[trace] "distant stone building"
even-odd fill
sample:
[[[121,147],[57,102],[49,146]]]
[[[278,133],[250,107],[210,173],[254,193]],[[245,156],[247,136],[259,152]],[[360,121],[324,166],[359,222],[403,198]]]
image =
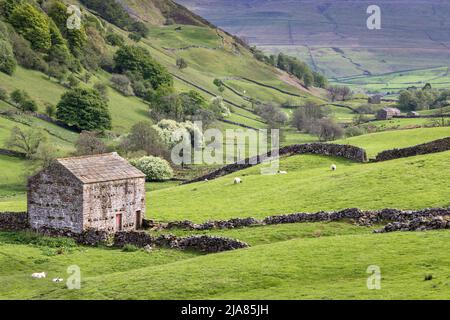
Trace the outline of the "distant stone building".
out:
[[[387,120],[391,119],[396,116],[400,116],[401,115],[401,111],[399,109],[395,108],[383,108],[377,112],[377,119],[380,120]]]
[[[373,95],[368,98],[368,103],[371,104],[381,104],[382,100],[382,96],[380,95]]]
[[[88,229],[100,230],[114,232],[140,229],[145,212],[145,175],[115,153],[99,155],[58,159],[50,166],[29,179],[28,186],[28,210],[30,226],[34,229],[39,229],[43,227],[69,230],[76,233],[80,233]]]

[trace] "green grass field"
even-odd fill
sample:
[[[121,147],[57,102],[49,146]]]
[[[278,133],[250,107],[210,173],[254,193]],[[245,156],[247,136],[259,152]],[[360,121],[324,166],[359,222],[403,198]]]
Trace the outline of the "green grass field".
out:
[[[436,231],[417,233],[370,234],[368,228],[361,228],[359,234],[348,225],[349,233],[339,232],[323,235],[317,232],[314,237],[302,236],[302,229],[312,227],[299,224],[290,226],[299,233],[291,240],[270,240],[266,243],[257,243],[249,249],[204,256],[193,253],[159,249],[150,254],[140,251],[128,253],[113,249],[73,247],[63,242],[52,241],[50,246],[45,240],[35,241],[19,234],[0,233],[0,278],[3,284],[0,290],[0,298],[9,299],[239,299],[447,299],[450,293],[450,285],[448,275],[450,261],[448,255],[450,235],[447,231]],[[81,290],[67,290],[64,284],[54,284],[49,280],[53,277],[67,277],[66,269],[71,265],[80,266],[82,281]],[[382,271],[381,290],[368,290],[366,284],[368,276],[367,268],[372,265],[378,265]],[[50,279],[31,280],[30,274],[42,270],[48,270]],[[316,230],[336,227],[317,224]],[[424,281],[424,277],[430,273],[433,277],[432,281]],[[59,247],[64,248],[64,254],[55,254]],[[30,242],[34,245],[24,245]]]
[[[381,163],[357,164],[331,158],[305,155],[282,159],[280,169],[288,171],[288,175],[263,176],[256,167],[211,181],[165,189],[150,193],[147,211],[147,218],[165,221],[190,219],[197,222],[251,216],[260,218],[268,215],[298,212],[315,212],[323,210],[332,210],[356,207],[363,209],[380,209],[389,207],[412,209],[450,205],[448,198],[450,173],[448,169],[450,162],[450,152],[395,160]],[[242,177],[244,182],[240,185],[233,185],[233,177]],[[332,163],[336,163],[339,169],[336,173],[329,169]]]
[[[396,148],[403,148],[439,139],[450,136],[450,127],[439,127],[435,128],[422,128],[407,130],[398,130],[382,132],[349,138],[336,141],[336,143],[348,144],[358,146],[366,149],[369,157],[374,157],[379,153],[385,150]]]

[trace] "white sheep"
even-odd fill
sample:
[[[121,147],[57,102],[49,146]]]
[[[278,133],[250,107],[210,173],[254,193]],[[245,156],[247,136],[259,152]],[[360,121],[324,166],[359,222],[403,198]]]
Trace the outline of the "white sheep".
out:
[[[60,283],[64,281],[64,279],[60,278],[55,278],[51,281],[55,283]]]
[[[34,279],[41,279],[46,278],[47,274],[46,272],[41,272],[43,273],[34,273],[30,276]]]
[[[287,171],[278,171],[279,174],[287,174]]]
[[[234,180],[234,184],[241,184],[242,182],[243,181],[239,178],[235,178]]]
[[[333,171],[336,171],[337,169],[337,167],[334,163],[331,167],[332,172]]]

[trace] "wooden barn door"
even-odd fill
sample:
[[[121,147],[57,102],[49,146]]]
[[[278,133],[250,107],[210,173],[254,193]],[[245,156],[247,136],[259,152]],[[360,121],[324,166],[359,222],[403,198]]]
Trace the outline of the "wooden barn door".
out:
[[[122,231],[123,227],[122,220],[122,214],[120,213],[118,214],[116,214],[116,231]]]

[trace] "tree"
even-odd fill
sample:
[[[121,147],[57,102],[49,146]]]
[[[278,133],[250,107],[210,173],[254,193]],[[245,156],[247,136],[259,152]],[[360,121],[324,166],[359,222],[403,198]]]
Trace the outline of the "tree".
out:
[[[325,117],[325,112],[324,114],[323,108],[313,101],[307,101],[304,106],[299,107],[293,112],[292,119],[292,124],[297,130],[302,131],[308,132],[311,128],[315,121],[319,120]]]
[[[14,56],[13,50],[11,46],[7,41],[0,38],[0,72],[3,72],[9,75],[13,74],[16,68],[17,64],[17,62]]]
[[[105,144],[102,140],[98,138],[98,134],[94,132],[83,131],[79,136],[75,144],[76,149],[75,154],[79,156],[87,155],[91,155],[102,154],[107,152],[107,148]]]
[[[123,37],[116,33],[112,32],[107,34],[106,39],[107,43],[113,46],[120,46],[124,45],[125,41]]]
[[[33,128],[27,130],[23,130],[18,127],[14,127],[11,131],[11,135],[6,143],[6,147],[7,147],[20,152],[23,152],[28,159],[31,159],[38,149],[40,143],[44,143],[47,138],[45,134],[40,130]]]
[[[53,118],[56,113],[56,106],[50,103],[46,103],[45,107],[45,111],[46,115],[50,117],[51,118]]]
[[[280,107],[279,107],[273,103],[265,103],[267,104],[262,104],[255,107],[255,112],[268,123],[270,127],[276,127],[279,125],[281,125],[286,123],[288,119],[286,113],[282,111]]]
[[[332,141],[340,138],[344,135],[344,131],[342,127],[333,121],[332,119],[325,118],[323,119],[317,120],[314,124],[312,128],[311,133],[317,136],[320,141]]]
[[[32,156],[31,158],[37,162],[40,169],[48,167],[57,157],[58,156],[58,152],[54,145],[49,143],[40,143],[36,151]]]
[[[176,63],[176,65],[180,70],[184,69],[188,67],[187,61],[185,59],[181,58],[177,58]]]
[[[154,60],[146,49],[136,46],[122,46],[116,53],[114,57],[115,68],[118,73],[124,73],[128,71],[139,76],[144,80],[149,81],[153,89],[157,89],[162,86],[173,86],[173,79],[169,72],[160,64]]]
[[[128,136],[124,138],[119,147],[126,152],[131,152],[144,151],[147,156],[151,155],[155,156],[159,156],[165,158],[169,158],[170,155],[168,150],[161,139],[157,130],[153,127],[151,122],[147,121],[142,121],[133,125]]]
[[[52,44],[51,40],[50,25],[49,21],[45,14],[40,11],[30,3],[22,2],[14,8],[8,20],[24,38],[30,41],[33,49],[45,52],[50,49]]]
[[[92,89],[76,88],[64,93],[57,107],[57,118],[69,125],[77,128],[81,130],[94,131],[102,131],[107,129],[111,129],[111,117],[109,112],[107,103],[98,91]]]
[[[307,88],[311,87],[314,83],[314,77],[312,73],[310,72],[306,72],[303,77],[303,81],[306,88]]]

